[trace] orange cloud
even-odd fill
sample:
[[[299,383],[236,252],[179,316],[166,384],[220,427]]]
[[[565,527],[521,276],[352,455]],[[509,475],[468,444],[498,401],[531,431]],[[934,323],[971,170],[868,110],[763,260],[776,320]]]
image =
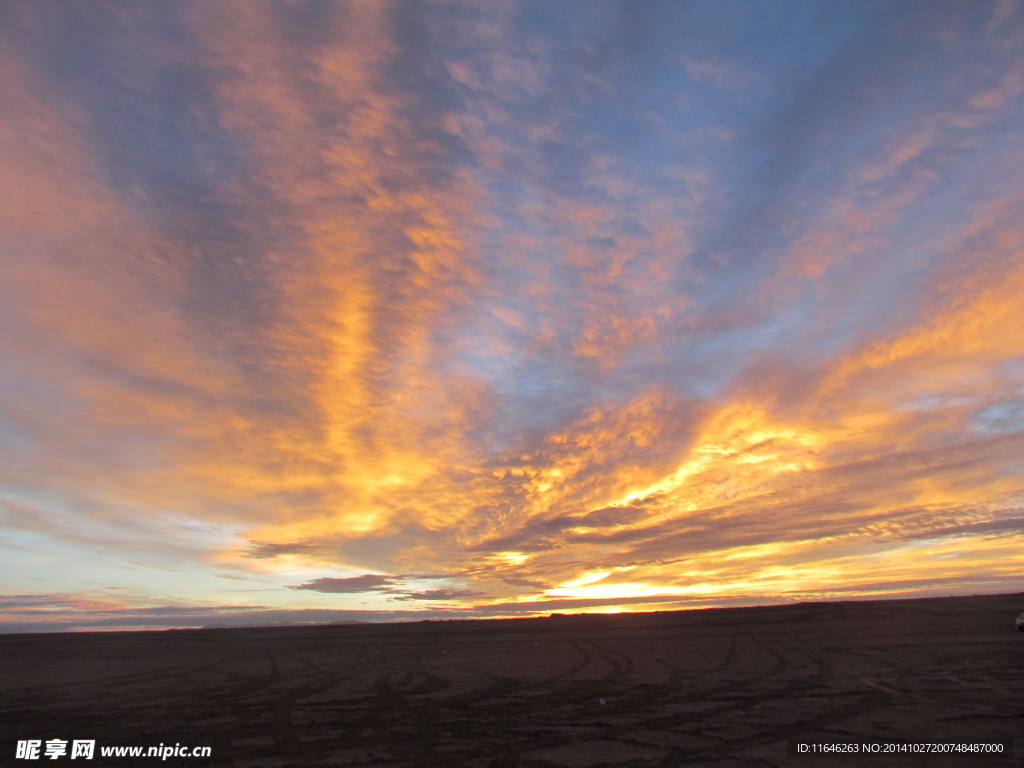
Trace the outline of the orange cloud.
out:
[[[512,32],[521,10],[485,9],[469,20],[440,8],[410,22],[399,3],[326,5],[313,22],[298,5],[240,2],[183,6],[178,54],[164,44],[151,76],[118,75],[119,108],[148,126],[177,121],[169,151],[148,134],[135,151],[155,164],[140,170],[111,150],[103,127],[130,119],[74,99],[27,46],[3,49],[0,97],[13,117],[0,123],[3,315],[0,339],[12,405],[0,412],[0,509],[10,530],[88,547],[179,553],[218,573],[303,585],[302,599],[357,594],[424,571],[451,582],[393,599],[451,602],[494,614],[615,604],[642,606],[842,593],[859,585],[877,595],[970,580],[983,565],[989,585],[1010,583],[1024,493],[1016,412],[1022,379],[1024,244],[1013,157],[986,153],[986,140],[1006,149],[1022,81],[1012,55],[1013,14],[997,9],[979,46],[990,56],[941,93],[928,89],[894,116],[874,103],[904,94],[876,62],[842,72],[798,56],[754,77],[736,56],[662,52],[694,90],[634,92],[634,39],[569,45],[545,27],[525,41]],[[145,49],[138,15],[114,8],[113,27]],[[766,115],[779,109],[797,137],[764,141]],[[177,83],[189,96],[167,106],[146,89],[155,82]],[[825,93],[849,93],[849,110],[833,120]],[[610,52],[606,82],[588,69],[604,44]],[[778,74],[806,66],[811,85]],[[24,11],[30,32],[48,22]],[[614,97],[636,109],[608,108]]]

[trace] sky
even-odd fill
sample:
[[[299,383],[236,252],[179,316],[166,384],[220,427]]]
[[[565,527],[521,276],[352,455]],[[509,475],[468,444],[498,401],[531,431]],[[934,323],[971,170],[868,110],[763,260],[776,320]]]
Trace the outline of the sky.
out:
[[[0,617],[2,632],[500,617],[1024,591],[1024,2],[819,0],[401,2],[312,1],[116,2],[0,3]]]

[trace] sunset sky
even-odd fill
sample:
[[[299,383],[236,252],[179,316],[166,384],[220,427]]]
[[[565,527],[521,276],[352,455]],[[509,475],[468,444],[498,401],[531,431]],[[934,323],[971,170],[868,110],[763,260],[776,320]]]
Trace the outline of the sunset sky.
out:
[[[288,622],[520,616],[1024,590],[1024,2],[796,0],[449,2],[78,2],[0,3],[0,631],[149,628]]]

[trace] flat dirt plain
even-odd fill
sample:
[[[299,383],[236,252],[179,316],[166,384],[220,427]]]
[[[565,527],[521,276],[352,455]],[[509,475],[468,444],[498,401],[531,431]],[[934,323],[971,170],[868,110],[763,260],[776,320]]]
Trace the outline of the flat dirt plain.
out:
[[[1024,761],[1024,636],[1013,628],[1013,618],[1024,609],[1024,594],[867,602],[809,603],[770,607],[641,614],[562,616],[523,620],[0,636],[0,765],[378,766],[508,768],[611,766],[912,766],[1021,766]],[[797,757],[788,752],[788,740],[997,742],[1016,738],[1015,755],[1000,757]],[[96,739],[95,759],[14,760],[16,739]],[[100,745],[210,745],[212,758],[100,758]]]

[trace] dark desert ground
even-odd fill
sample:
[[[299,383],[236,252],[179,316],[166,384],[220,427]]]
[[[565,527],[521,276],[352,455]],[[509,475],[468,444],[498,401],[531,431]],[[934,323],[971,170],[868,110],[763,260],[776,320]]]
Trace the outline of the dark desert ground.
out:
[[[1013,765],[1024,765],[1024,634],[1014,631],[1013,618],[1024,609],[1024,594],[864,602],[808,603],[769,607],[643,614],[564,616],[519,620],[2,636],[0,642],[3,663],[0,723],[5,766],[33,764],[14,758],[17,739],[96,739],[97,755],[88,765],[157,765],[160,758],[101,759],[99,746],[174,744],[212,746],[212,758],[169,758],[166,765],[263,766],[614,766]],[[996,742],[1017,738],[1014,757],[799,758],[788,754],[787,741],[796,739]]]

